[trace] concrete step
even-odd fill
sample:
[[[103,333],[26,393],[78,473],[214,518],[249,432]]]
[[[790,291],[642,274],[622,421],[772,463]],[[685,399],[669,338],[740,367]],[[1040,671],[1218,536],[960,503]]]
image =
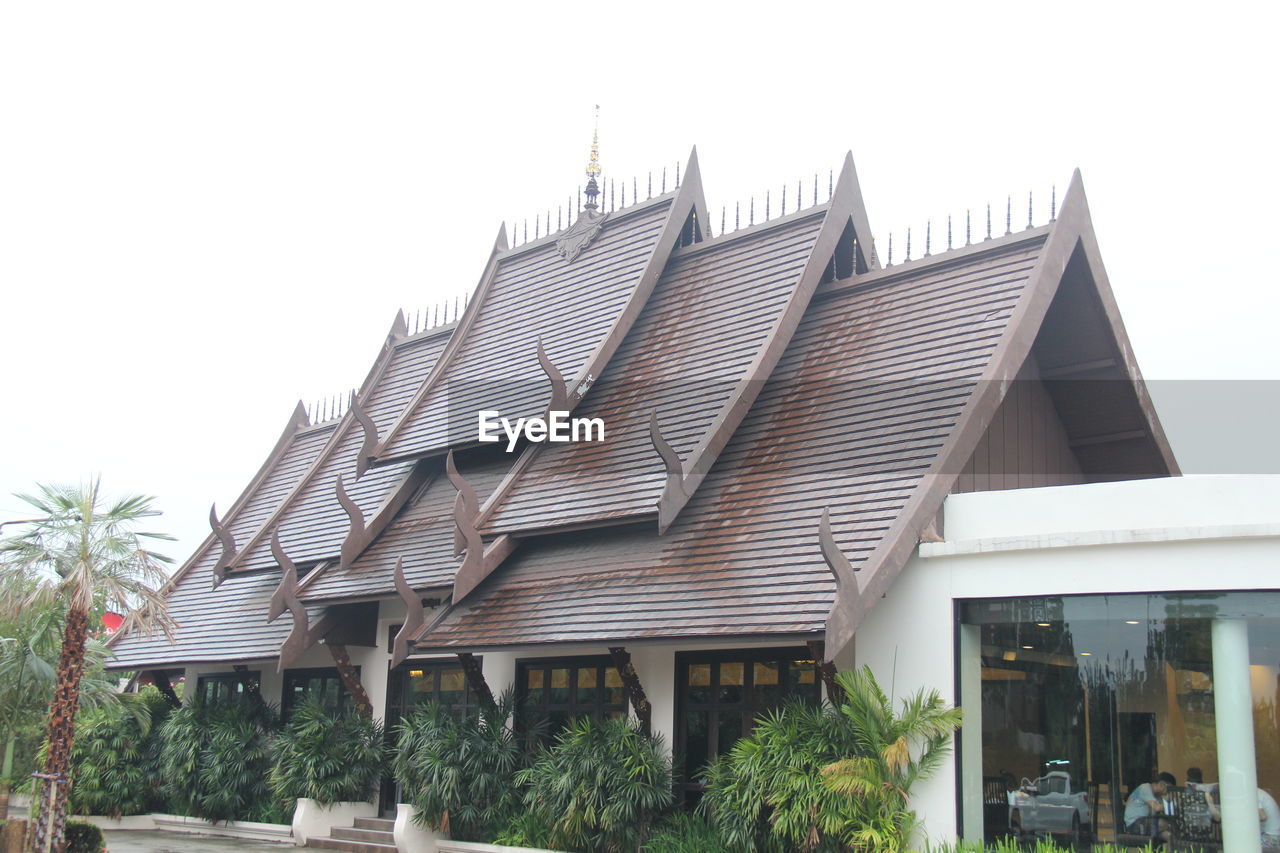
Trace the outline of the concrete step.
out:
[[[356,817],[354,823],[354,827],[358,829],[364,829],[391,832],[394,830],[395,819]]]
[[[394,845],[394,835],[392,831],[369,829],[333,827],[330,834],[332,838],[343,840],[360,841]]]
[[[394,844],[383,844],[364,841],[345,840],[331,837],[332,838],[309,838],[306,847],[313,849],[322,849],[342,851],[349,853],[390,853],[398,850]]]

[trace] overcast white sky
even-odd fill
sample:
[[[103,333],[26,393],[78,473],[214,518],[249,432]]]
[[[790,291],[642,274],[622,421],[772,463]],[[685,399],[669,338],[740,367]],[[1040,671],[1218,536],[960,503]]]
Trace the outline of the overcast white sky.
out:
[[[185,2],[158,2],[12,2],[0,5],[0,356],[5,395],[0,426],[0,520],[23,514],[12,492],[101,473],[109,490],[156,494],[181,558],[204,537],[209,503],[229,506],[272,445],[297,401],[345,391],[362,380],[398,308],[424,307],[474,287],[500,223],[552,208],[581,184],[595,103],[602,104],[601,143],[605,174],[629,175],[681,161],[696,143],[714,220],[721,206],[832,168],[852,149],[882,256],[887,233],[916,228],[1015,194],[1024,223],[1026,191],[1035,190],[1042,222],[1050,187],[1082,168],[1109,274],[1144,374],[1162,380],[1280,379],[1276,331],[1280,292],[1270,250],[1280,196],[1276,116],[1278,6],[1264,3],[740,4]],[[1216,446],[1275,457],[1275,386],[1259,383],[1217,393],[1215,405],[1154,389],[1183,466],[1217,471]],[[1232,413],[1231,399],[1256,401],[1245,414]]]

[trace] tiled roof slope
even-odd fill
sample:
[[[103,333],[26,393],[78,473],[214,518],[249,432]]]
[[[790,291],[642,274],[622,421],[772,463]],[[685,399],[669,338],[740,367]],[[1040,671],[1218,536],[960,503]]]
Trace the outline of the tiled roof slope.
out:
[[[300,565],[337,557],[351,523],[335,494],[335,480],[341,475],[347,492],[369,519],[394,489],[404,480],[413,464],[403,463],[371,468],[356,478],[358,455],[364,440],[363,429],[350,413],[339,424],[337,437],[327,453],[275,521],[237,561],[235,568],[248,570],[267,568],[277,565],[269,547],[271,530],[279,530],[281,546],[290,559]],[[396,343],[372,387],[360,398],[364,409],[379,430],[388,429],[432,367],[451,336],[447,327],[429,331]]]
[[[574,412],[575,417],[600,418],[607,427],[605,441],[539,445],[529,466],[490,513],[482,531],[496,534],[654,514],[666,479],[664,466],[651,441],[649,419],[656,412],[664,436],[682,458],[688,458],[724,406],[730,402],[795,290],[823,223],[824,209],[820,208],[765,226],[683,249],[673,255],[639,319],[592,390]]]
[[[876,548],[907,503],[953,430],[1009,324],[1043,245],[1045,231],[1040,229],[977,251],[910,263],[815,299],[777,368],[697,493],[664,536],[656,536],[649,524],[527,541],[510,560],[420,639],[421,648],[472,648],[618,638],[815,633],[823,630],[836,593],[832,577],[818,546],[817,526],[822,510],[830,506],[837,543],[856,568]]]
[[[239,575],[233,572],[214,589],[213,569],[222,550],[215,538],[209,537],[195,554],[172,578],[167,598],[170,616],[178,623],[172,646],[163,634],[118,636],[111,644],[117,658],[109,665],[115,669],[131,669],[177,662],[223,662],[275,657],[292,624],[284,617],[268,625],[266,617],[268,603],[280,580],[279,572]],[[293,487],[319,455],[333,433],[336,421],[296,430],[223,521],[237,536],[250,534]]]
[[[652,201],[610,214],[594,241],[571,263],[560,256],[554,235],[497,256],[492,276],[483,282],[462,320],[457,348],[445,354],[438,372],[384,438],[377,454],[378,462],[442,453],[451,447],[471,445],[477,442],[477,411],[496,410],[510,418],[539,416],[546,408],[551,388],[535,354],[538,340],[566,380],[573,382],[620,319],[665,238],[669,244],[682,223],[668,224],[681,189]],[[659,269],[665,256],[656,260]]]
[[[434,476],[400,512],[367,550],[347,570],[332,564],[302,586],[300,598],[305,601],[345,598],[385,596],[394,591],[393,573],[396,559],[401,557],[406,580],[412,588],[421,590],[449,587],[460,563],[453,553],[455,524],[453,513],[457,490],[442,471]],[[483,500],[509,469],[512,458],[498,447],[458,455],[457,469]]]

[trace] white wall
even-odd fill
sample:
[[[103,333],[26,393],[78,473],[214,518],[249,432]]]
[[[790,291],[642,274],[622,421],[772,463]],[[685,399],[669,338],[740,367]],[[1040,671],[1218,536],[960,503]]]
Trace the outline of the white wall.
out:
[[[856,663],[870,665],[883,687],[901,698],[922,687],[936,688],[949,703],[957,703],[954,647],[955,629],[954,602],[959,599],[1130,592],[1280,589],[1280,477],[1192,477],[953,495],[946,500],[944,542],[924,545],[857,631]],[[954,753],[938,774],[915,788],[913,803],[933,840],[953,838],[956,828],[956,770]]]

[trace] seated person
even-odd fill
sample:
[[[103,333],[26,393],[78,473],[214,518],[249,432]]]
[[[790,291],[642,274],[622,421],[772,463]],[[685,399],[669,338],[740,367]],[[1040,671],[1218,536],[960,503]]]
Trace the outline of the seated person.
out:
[[[1264,849],[1280,849],[1280,807],[1272,796],[1260,787],[1257,792],[1261,834],[1261,844]]]
[[[1221,815],[1216,802],[1218,783],[1206,783],[1203,778],[1203,773],[1200,767],[1190,767],[1187,771],[1187,790],[1204,794],[1210,812],[1214,820],[1221,820]]]
[[[1135,788],[1127,800],[1124,815],[1124,822],[1127,832],[1134,834],[1143,834],[1168,840],[1169,834],[1167,830],[1157,833],[1154,819],[1163,814],[1164,810],[1163,799],[1170,789],[1176,786],[1176,778],[1171,774],[1162,771],[1150,782],[1144,783]]]

